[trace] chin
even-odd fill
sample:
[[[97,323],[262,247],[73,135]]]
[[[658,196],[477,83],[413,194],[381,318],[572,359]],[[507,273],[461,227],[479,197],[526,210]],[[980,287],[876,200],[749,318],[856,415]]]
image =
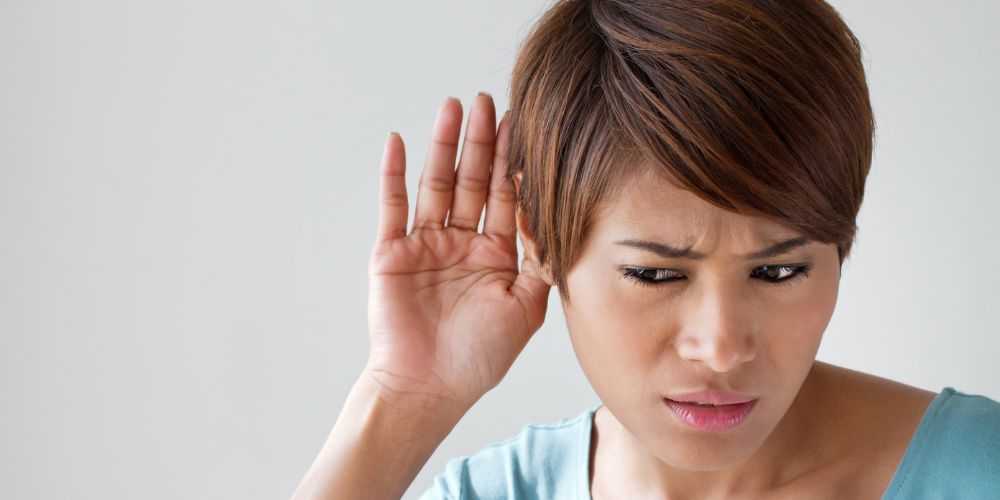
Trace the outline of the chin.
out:
[[[636,436],[637,441],[644,444],[648,452],[672,468],[689,471],[718,471],[731,469],[745,462],[758,451],[768,435],[768,430],[763,428],[758,420],[762,415],[752,415],[737,427],[722,431],[702,431],[693,429],[678,421],[671,415],[665,414],[657,418],[650,418],[645,422],[656,422],[657,428],[644,429],[652,439],[643,438],[641,434]]]

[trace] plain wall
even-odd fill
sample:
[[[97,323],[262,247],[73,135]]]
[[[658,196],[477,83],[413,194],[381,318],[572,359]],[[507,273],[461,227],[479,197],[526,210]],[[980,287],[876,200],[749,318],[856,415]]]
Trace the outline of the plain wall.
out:
[[[366,357],[367,262],[376,232],[378,164],[387,131],[398,130],[406,141],[411,205],[437,107],[448,94],[460,97],[467,108],[478,90],[493,92],[501,114],[506,108],[508,79],[518,44],[547,1],[447,2],[250,1],[0,0],[0,497],[23,499],[264,499],[289,497],[324,441]],[[852,258],[845,264],[839,302],[819,352],[819,359],[938,392],[944,385],[1000,400],[1000,334],[995,317],[1000,301],[1000,204],[996,142],[1000,134],[1000,42],[994,28],[1000,5],[993,1],[842,0],[833,2],[863,42],[878,126],[876,150]],[[499,387],[482,398],[438,449],[406,495],[411,499],[428,487],[448,459],[516,434],[527,423],[565,419],[598,402],[571,350],[556,290],[552,291],[548,318]]]

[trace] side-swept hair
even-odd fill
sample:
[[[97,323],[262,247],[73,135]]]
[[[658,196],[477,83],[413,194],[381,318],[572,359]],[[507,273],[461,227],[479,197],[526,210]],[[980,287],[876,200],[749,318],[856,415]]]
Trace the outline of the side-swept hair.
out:
[[[841,266],[851,249],[872,155],[875,127],[862,60],[861,45],[835,9],[822,0],[558,0],[540,17],[518,51],[510,87],[509,177],[522,172],[517,204],[562,296],[568,301],[565,274],[575,261],[600,205],[615,196],[627,177],[650,167],[713,205],[742,214],[761,216],[788,226],[812,240],[837,245]]]

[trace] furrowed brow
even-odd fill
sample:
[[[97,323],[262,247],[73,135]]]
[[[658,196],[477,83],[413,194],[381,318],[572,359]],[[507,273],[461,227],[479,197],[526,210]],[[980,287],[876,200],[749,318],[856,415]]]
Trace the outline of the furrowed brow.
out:
[[[705,254],[692,251],[690,246],[686,248],[682,248],[662,243],[633,239],[618,240],[614,243],[626,246],[643,249],[654,253],[664,258],[685,258],[695,260],[704,258]],[[762,259],[785,254],[798,247],[809,244],[811,240],[804,237],[798,237],[780,241],[761,250],[742,255],[746,259]]]
[[[618,240],[614,243],[626,246],[643,249],[654,253],[664,258],[685,258],[697,260],[706,257],[701,253],[691,251],[691,247],[683,248],[676,247],[666,244],[648,241],[633,239]]]
[[[785,254],[796,248],[809,244],[811,240],[805,237],[798,237],[787,240],[780,241],[765,248],[759,251],[749,253],[743,255],[744,258],[750,260],[767,258]]]

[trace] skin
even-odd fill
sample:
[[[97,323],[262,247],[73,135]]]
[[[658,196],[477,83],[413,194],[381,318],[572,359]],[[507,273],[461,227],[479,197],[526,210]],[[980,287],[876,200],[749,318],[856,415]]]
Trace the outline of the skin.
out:
[[[613,418],[628,430],[628,443],[620,448],[634,466],[641,467],[639,488],[702,497],[712,492],[726,494],[752,487],[772,477],[801,436],[790,433],[778,435],[772,433],[789,409],[811,367],[837,299],[840,271],[836,245],[813,242],[767,260],[749,260],[742,255],[767,247],[770,243],[802,236],[775,223],[724,211],[650,173],[635,177],[596,222],[580,256],[566,276],[572,304],[563,303],[574,351],[587,377]],[[743,424],[725,431],[698,431],[685,425],[664,405],[664,395],[712,387],[761,398]],[[706,254],[702,260],[663,258],[648,250],[619,245],[614,242],[630,238],[664,243]],[[620,266],[672,270],[680,280],[645,287],[623,278]],[[763,265],[803,265],[810,266],[808,277],[788,268],[776,276],[792,279],[775,285],[751,274]]]
[[[836,300],[839,274],[835,247],[811,243],[779,258],[776,262],[810,262],[810,277],[785,288],[749,279],[750,271],[764,263],[742,259],[740,255],[792,234],[780,225],[716,210],[656,179],[636,179],[589,233],[584,252],[567,274],[573,304],[562,301],[574,347],[585,374],[606,404],[595,416],[591,447],[591,479],[594,498],[702,498],[755,495],[769,491],[793,498],[822,498],[818,491],[854,498],[886,485],[931,393],[840,369],[816,369],[813,359]],[[399,499],[433,452],[476,401],[499,383],[544,319],[552,278],[514,205],[520,179],[506,180],[509,127],[503,118],[498,127],[492,97],[483,93],[473,101],[460,156],[461,103],[450,98],[442,104],[435,122],[410,225],[405,150],[399,134],[388,136],[380,169],[378,226],[369,266],[369,356],[321,450],[291,498]],[[681,427],[660,404],[663,393],[707,387],[751,393],[762,398],[750,418],[734,430],[705,434]],[[613,244],[619,238],[640,238],[693,247],[708,254],[702,261],[663,260],[644,251]],[[660,288],[640,288],[620,278],[619,265],[672,268],[686,279]],[[519,267],[516,240],[519,236],[525,251]]]
[[[446,99],[438,113],[420,182],[412,224],[408,224],[405,148],[401,136],[391,133],[386,140],[379,180],[379,220],[369,266],[369,356],[319,454],[293,493],[293,499],[399,499],[439,444],[474,403],[501,380],[534,333],[542,325],[551,286],[540,276],[536,250],[527,247],[519,268],[514,184],[505,178],[508,131],[505,119],[497,126],[493,99],[486,93],[473,101],[460,157],[457,153],[463,110],[458,99]],[[483,232],[477,229],[482,218]]]
[[[728,472],[747,471],[752,464],[760,464],[769,456],[779,458],[761,467],[757,476],[749,475],[742,481],[721,487],[707,479],[705,471],[672,470],[673,482],[651,486],[647,478],[662,464],[640,449],[634,437],[604,406],[595,414],[591,445],[590,468],[592,498],[716,498],[819,499],[866,498],[879,499],[887,488],[923,415],[935,394],[893,381],[817,361],[792,405],[768,440],[748,461]],[[783,455],[768,453],[768,441],[778,442],[778,435],[800,435],[800,441],[787,444]],[[683,478],[689,478],[687,489],[683,489]]]
[[[881,493],[896,467],[872,467],[872,458],[882,457],[882,464],[897,464],[932,394],[815,361],[815,356],[836,304],[841,272],[836,245],[812,242],[773,257],[758,259],[744,257],[775,242],[802,236],[776,222],[722,210],[649,169],[631,179],[618,197],[603,207],[566,279],[573,303],[562,302],[575,353],[587,377],[604,404],[596,416],[592,487],[595,498],[725,498],[828,493],[834,496],[850,492]],[[666,394],[713,388],[760,397],[746,421],[725,431],[694,430],[683,423],[662,402]],[[706,255],[700,259],[662,257],[648,250],[615,243],[627,239],[655,241]],[[623,278],[622,267],[671,270],[657,277],[683,278],[646,287]],[[808,276],[788,267],[769,276],[789,280],[775,285],[762,279],[762,266],[796,266],[809,265]],[[875,423],[850,417],[861,407],[880,418]],[[886,402],[895,402],[892,412],[881,411]]]

